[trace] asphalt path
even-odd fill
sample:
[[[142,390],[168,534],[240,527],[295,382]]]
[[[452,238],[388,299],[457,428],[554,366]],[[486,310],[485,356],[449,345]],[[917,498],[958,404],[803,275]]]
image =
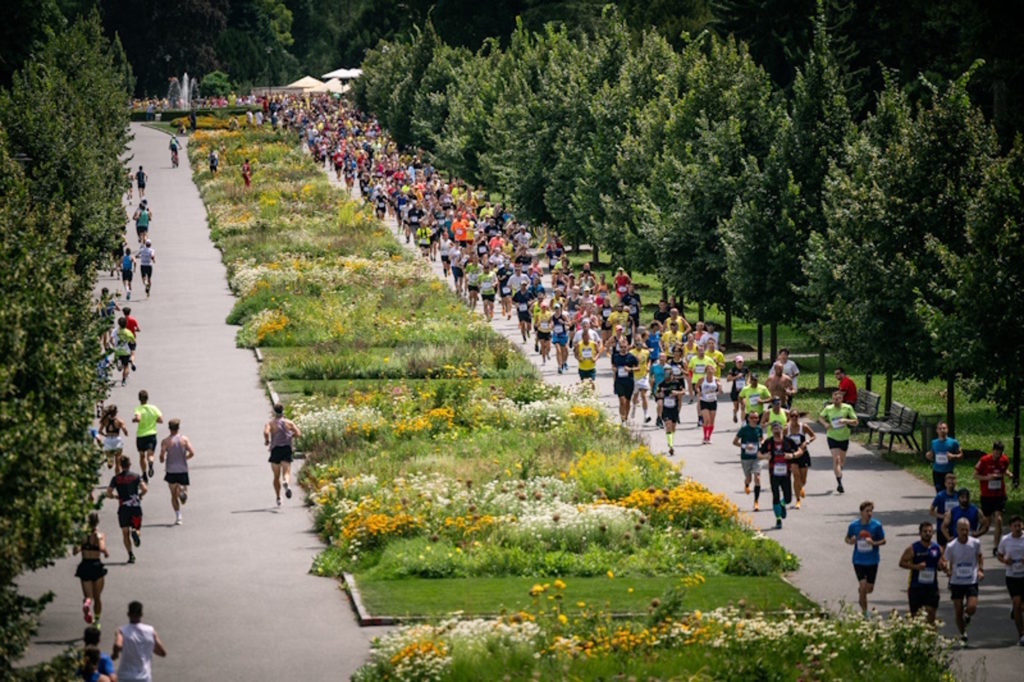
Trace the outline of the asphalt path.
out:
[[[123,389],[118,381],[109,399],[129,423],[141,388],[167,419],[178,417],[197,454],[190,464],[191,486],[182,526],[173,526],[174,516],[160,464],[143,503],[143,532],[136,565],[127,565],[116,517],[116,502],[109,499],[103,507],[101,525],[111,554],[103,597],[102,648],[110,652],[116,627],[125,622],[128,601],[143,601],[146,621],[154,626],[170,654],[154,662],[154,680],[213,680],[346,679],[366,659],[371,631],[360,629],[336,581],[308,575],[311,562],[321,547],[300,492],[277,508],[261,431],[271,412],[252,351],[235,347],[235,329],[224,322],[234,303],[220,254],[209,239],[205,210],[183,155],[181,166],[172,170],[166,133],[132,123],[131,167],[143,165],[150,177],[146,193],[154,216],[150,234],[156,254],[151,298],[146,299],[136,274],[137,293],[129,303],[140,325],[136,370]],[[51,589],[57,596],[43,615],[41,627],[23,663],[47,660],[81,637],[84,626],[79,582],[74,576],[77,559],[68,557],[19,581],[23,592],[33,596]],[[138,472],[134,425],[130,424],[125,448]],[[104,273],[97,284],[116,289],[120,283]],[[128,243],[135,252],[135,230],[129,230]],[[107,484],[112,473],[103,468],[100,481]],[[160,427],[159,438],[168,435],[166,423]]]
[[[898,567],[899,558],[905,548],[918,539],[918,523],[929,519],[928,510],[935,493],[932,487],[885,460],[855,440],[850,443],[843,479],[845,494],[836,494],[831,459],[822,427],[815,425],[817,440],[811,447],[812,466],[808,477],[807,494],[799,511],[790,506],[783,528],[776,530],[767,471],[763,470],[760,512],[752,512],[753,496],[745,494],[738,450],[731,443],[740,425],[732,422],[732,407],[727,391],[720,401],[712,444],[702,446],[703,433],[697,425],[696,404],[683,404],[674,442],[675,456],[668,458],[682,466],[683,473],[732,500],[755,528],[779,542],[800,559],[801,568],[786,578],[816,603],[833,610],[857,606],[857,583],[852,566],[852,548],[843,542],[849,524],[858,517],[859,504],[866,499],[875,502],[875,518],[883,524],[888,544],[881,548],[882,559],[874,592],[869,598],[869,608],[878,610],[874,617],[883,617],[895,609],[906,613],[908,572]],[[969,629],[970,648],[956,652],[954,663],[960,679],[1020,680],[1024,647],[1018,647],[1015,628],[1008,616],[1011,604],[1004,583],[1004,566],[991,556],[993,541],[991,532],[981,539],[985,554],[985,578],[982,582],[978,611]],[[543,365],[531,342],[523,345],[514,314],[511,321],[496,313],[491,326],[522,351],[547,383],[567,387],[579,382],[575,360],[570,356],[568,373],[559,374],[554,360]],[[613,375],[609,359],[598,361],[596,387],[611,419],[618,420],[618,399],[613,393]],[[654,451],[669,456],[664,430],[642,424],[639,415],[628,427]],[[943,633],[950,637],[957,636],[951,602],[944,581],[938,616],[944,622]],[[816,381],[816,372],[807,366],[798,384]],[[406,243],[393,218],[386,219],[397,240]],[[436,276],[444,280],[441,260],[429,263]],[[331,182],[345,191],[344,185],[325,169]],[[962,478],[973,474],[968,468],[957,470]]]

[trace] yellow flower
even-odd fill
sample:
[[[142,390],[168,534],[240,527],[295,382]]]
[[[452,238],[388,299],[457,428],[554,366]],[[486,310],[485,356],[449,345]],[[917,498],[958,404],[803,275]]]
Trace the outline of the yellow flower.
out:
[[[559,624],[566,625],[568,621],[567,617],[563,614],[559,614],[558,617]]]
[[[608,579],[614,579],[615,576],[614,575],[613,571],[609,570],[607,572]]]
[[[566,584],[560,579],[556,579],[553,584],[555,588],[559,590],[563,590],[566,588]]]

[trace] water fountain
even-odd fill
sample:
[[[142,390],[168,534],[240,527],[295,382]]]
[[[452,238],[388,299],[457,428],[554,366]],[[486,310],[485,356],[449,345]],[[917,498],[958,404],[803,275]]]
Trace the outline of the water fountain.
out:
[[[170,108],[175,109],[188,110],[197,98],[198,92],[198,81],[190,78],[186,71],[180,80],[176,77],[171,77],[167,95],[168,104]]]

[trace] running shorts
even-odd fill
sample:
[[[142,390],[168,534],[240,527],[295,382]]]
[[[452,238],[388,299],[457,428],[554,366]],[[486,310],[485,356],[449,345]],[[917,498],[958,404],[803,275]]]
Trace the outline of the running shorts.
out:
[[[990,517],[996,512],[1003,512],[1005,509],[1006,497],[981,496],[980,500],[981,504],[981,510],[986,517]]]
[[[760,462],[757,458],[753,458],[749,459],[741,459],[741,466],[745,477],[746,476],[751,476],[758,475],[761,469]]]
[[[811,459],[809,454],[805,452],[805,454],[791,462],[798,467],[808,468],[811,467]]]
[[[537,341],[543,340],[547,341],[551,340],[551,332],[545,332],[537,331]]]
[[[634,386],[634,380],[631,378],[616,378],[614,382],[614,394],[620,397],[631,398],[633,394]]]
[[[552,342],[556,345],[564,346],[568,344],[568,335],[564,333],[562,334],[554,334],[552,337]]]
[[[1007,588],[1011,599],[1017,597],[1024,598],[1024,577],[1006,577],[1005,579]]]
[[[666,422],[670,421],[674,423],[679,423],[679,406],[668,408],[670,407],[663,407],[662,412],[662,420]]]
[[[909,611],[914,614],[923,607],[937,608],[940,600],[940,592],[937,585],[932,587],[910,587],[908,591]]]
[[[709,401],[699,400],[699,406],[701,410],[717,411],[717,401]]]
[[[144,278],[150,278],[152,275],[152,265],[141,265],[140,268],[141,276]]]
[[[292,454],[293,454],[291,446],[285,446],[277,446],[271,449],[270,456],[268,461],[273,464],[278,464],[284,462],[293,462]]]
[[[837,449],[846,452],[849,444],[849,440],[837,440],[827,437],[827,444],[830,450]]]
[[[972,597],[977,597],[979,593],[978,583],[976,583],[969,585],[964,585],[950,584],[951,598],[954,600],[960,600]]]
[[[111,452],[118,451],[123,449],[123,439],[119,436],[116,435],[112,436],[105,436],[103,443],[103,452]]]
[[[123,505],[118,508],[118,520],[120,528],[132,528],[137,530],[141,528],[142,512],[141,507],[135,506],[125,506]]]
[[[169,472],[165,474],[164,480],[170,484],[176,484],[186,486],[190,485],[189,476],[188,472],[174,473]]]
[[[131,282],[133,278],[133,270],[122,269],[122,280],[127,282]]]
[[[156,434],[152,434],[145,436],[137,437],[136,441],[137,449],[140,453],[147,451],[155,450],[157,445],[157,438]]]
[[[878,564],[854,564],[855,573],[858,581],[865,581],[870,585],[874,585],[876,580]]]
[[[579,374],[581,380],[591,379],[592,380],[596,378],[596,368],[587,370],[581,369],[578,370]]]

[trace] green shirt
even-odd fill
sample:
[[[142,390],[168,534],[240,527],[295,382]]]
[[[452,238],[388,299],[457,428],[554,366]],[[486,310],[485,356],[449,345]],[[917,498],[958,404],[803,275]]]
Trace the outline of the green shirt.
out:
[[[156,406],[149,404],[139,405],[135,410],[134,414],[138,419],[137,437],[141,437],[151,435],[156,435],[157,431],[156,427],[158,418],[162,417],[162,414]]]
[[[773,423],[778,423],[784,427],[786,425],[788,418],[788,414],[786,410],[781,408],[777,414],[771,409],[767,409],[767,426],[770,428]]]
[[[853,408],[849,404],[843,403],[838,409],[831,403],[830,403],[822,409],[819,415],[828,422],[829,426],[826,430],[826,436],[834,440],[841,441],[848,441],[851,435],[850,428],[844,424],[838,428],[834,426],[834,420],[839,419],[855,419],[857,418]]]
[[[752,427],[748,424],[739,429],[737,435],[741,443],[741,459],[756,459],[763,433],[761,427],[757,426]]]
[[[132,332],[125,328],[117,330],[116,336],[117,342],[114,350],[115,356],[122,357],[127,356],[131,354],[131,349],[129,344],[135,343],[135,338]]]
[[[765,402],[770,401],[771,397],[770,392],[762,383],[755,387],[751,385],[745,387],[739,392],[740,399],[744,401],[747,410],[756,412],[759,414],[763,411]]]

